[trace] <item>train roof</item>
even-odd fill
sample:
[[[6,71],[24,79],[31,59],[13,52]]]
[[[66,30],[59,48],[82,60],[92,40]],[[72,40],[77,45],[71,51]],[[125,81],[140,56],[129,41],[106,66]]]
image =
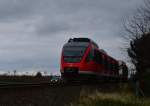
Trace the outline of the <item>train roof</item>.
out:
[[[71,38],[67,41],[70,42],[89,42],[92,41],[88,38]]]
[[[105,50],[101,49],[100,48],[100,52],[102,52],[102,53],[107,55],[107,52]]]
[[[75,42],[82,42],[91,43],[98,48],[99,48],[97,44],[92,40],[88,38],[70,38],[68,41],[68,43]]]
[[[65,47],[76,46],[81,46],[86,47],[90,44],[87,42],[77,42],[79,43],[74,42],[71,42],[67,43],[63,46]]]

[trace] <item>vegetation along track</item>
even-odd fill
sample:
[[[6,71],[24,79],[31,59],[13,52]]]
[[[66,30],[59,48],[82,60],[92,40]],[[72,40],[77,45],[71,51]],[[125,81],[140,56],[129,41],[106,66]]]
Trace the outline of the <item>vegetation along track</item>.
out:
[[[79,98],[83,92],[90,93],[94,92],[97,90],[103,92],[111,92],[115,89],[118,88],[118,84],[116,83],[103,83],[105,82],[97,84],[71,83],[67,84],[49,83],[39,83],[29,84],[25,83],[19,84],[10,84],[4,86],[0,85],[0,88],[6,88],[4,89],[0,89],[0,105],[15,106],[21,106],[19,105],[26,106],[63,106],[70,103],[74,101],[78,101]]]

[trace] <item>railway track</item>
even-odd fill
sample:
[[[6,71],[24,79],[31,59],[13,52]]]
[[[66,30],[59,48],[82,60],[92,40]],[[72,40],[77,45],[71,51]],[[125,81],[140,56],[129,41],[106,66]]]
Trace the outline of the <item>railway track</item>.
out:
[[[18,82],[20,83],[16,82],[2,82],[4,83],[0,83],[0,89],[7,88],[14,88],[23,87],[21,88],[26,87],[34,87],[47,86],[52,86],[52,84],[48,82],[34,83],[22,83]]]
[[[119,83],[109,82],[110,83],[106,82],[101,82],[97,83],[89,82],[71,82],[67,83],[61,82],[62,83],[58,82],[54,82],[56,83],[50,82],[46,82],[32,83],[18,82],[0,82],[0,89],[7,88],[17,88],[32,87],[58,87],[73,86],[99,86],[100,88],[104,86],[106,86],[115,85]]]
[[[0,89],[7,88],[17,88],[32,87],[59,87],[63,86],[61,87],[68,86],[79,86],[83,84],[83,83],[76,82],[72,83],[66,83],[54,82],[56,83],[52,82],[46,82],[32,83],[18,82],[0,82]]]

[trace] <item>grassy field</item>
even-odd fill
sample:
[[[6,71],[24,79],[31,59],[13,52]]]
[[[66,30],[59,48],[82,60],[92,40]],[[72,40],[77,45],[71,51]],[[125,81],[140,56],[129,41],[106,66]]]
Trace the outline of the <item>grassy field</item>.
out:
[[[51,87],[49,86],[24,88],[4,89],[0,89],[0,105],[13,106],[17,106],[24,105],[29,106],[27,105],[34,106],[84,106],[150,106],[150,99],[148,98],[143,98],[135,97],[135,95],[133,89],[129,83],[121,83],[123,84],[117,83],[109,83],[108,82],[104,83],[91,85],[81,85],[68,86],[70,85],[65,86]],[[49,82],[51,78],[50,76],[37,77],[35,76],[0,76],[0,81],[3,82]]]
[[[123,88],[118,88],[118,91],[108,92],[104,92],[97,90],[95,90],[95,91],[91,93],[86,90],[81,91],[81,94],[79,100],[76,102],[71,103],[70,106],[150,106],[150,99],[146,98],[142,98],[136,97],[134,95],[130,89],[126,87],[121,87]]]

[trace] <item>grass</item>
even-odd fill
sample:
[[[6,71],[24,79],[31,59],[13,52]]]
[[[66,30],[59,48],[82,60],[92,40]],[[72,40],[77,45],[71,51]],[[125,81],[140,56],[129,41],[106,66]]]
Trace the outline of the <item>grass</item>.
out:
[[[142,87],[144,92],[147,97],[150,97],[150,83],[149,85],[150,79],[150,70],[146,70],[148,71],[144,73],[142,77],[143,81],[144,79],[143,86]]]
[[[110,92],[101,92],[97,90],[96,90],[92,93],[86,93],[88,92],[84,90],[82,91],[78,102],[71,103],[70,105],[73,106],[150,106],[150,99],[142,98],[135,97],[131,92],[124,88],[127,88],[125,87],[122,88],[117,90],[118,91]]]
[[[102,93],[98,92],[94,94],[81,96],[79,101],[76,103],[72,103],[71,106],[150,106],[150,101],[149,99],[137,98],[132,95],[128,94],[124,94],[112,93]]]

